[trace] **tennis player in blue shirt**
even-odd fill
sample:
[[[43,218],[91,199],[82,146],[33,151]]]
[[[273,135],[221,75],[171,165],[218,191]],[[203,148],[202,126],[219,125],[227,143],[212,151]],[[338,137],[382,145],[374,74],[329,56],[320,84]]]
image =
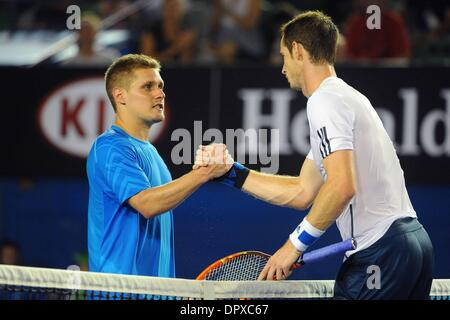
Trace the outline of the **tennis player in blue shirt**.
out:
[[[116,115],[114,125],[96,139],[90,151],[87,162],[87,172],[89,183],[88,233],[89,271],[165,277],[175,277],[174,240],[172,210],[204,183],[227,172],[232,165],[218,160],[216,165],[192,171],[173,181],[170,172],[156,149],[149,141],[149,136],[152,125],[164,120],[164,83],[160,75],[160,65],[158,61],[145,55],[126,55],[113,62],[105,74],[106,89]]]

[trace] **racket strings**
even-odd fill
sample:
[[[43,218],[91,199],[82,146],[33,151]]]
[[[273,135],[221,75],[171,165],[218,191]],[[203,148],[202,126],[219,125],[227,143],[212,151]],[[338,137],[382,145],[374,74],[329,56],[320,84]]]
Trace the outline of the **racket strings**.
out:
[[[249,254],[244,255],[240,255],[231,259],[227,261],[223,264],[214,269],[206,276],[205,280],[228,281],[248,281],[257,280],[258,276],[262,271],[269,258],[261,255]]]

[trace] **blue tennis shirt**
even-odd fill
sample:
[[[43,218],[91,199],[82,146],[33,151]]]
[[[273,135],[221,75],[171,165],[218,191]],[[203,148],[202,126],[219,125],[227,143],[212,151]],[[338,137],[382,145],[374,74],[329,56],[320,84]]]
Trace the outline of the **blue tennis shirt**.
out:
[[[89,268],[93,272],[99,272],[166,277],[175,277],[173,222],[172,210],[148,220],[128,204],[127,200],[141,191],[147,189],[165,184],[172,180],[169,170],[154,146],[150,143],[133,138],[120,128],[114,125],[96,139],[90,151],[87,162],[87,172],[89,184],[88,233]]]

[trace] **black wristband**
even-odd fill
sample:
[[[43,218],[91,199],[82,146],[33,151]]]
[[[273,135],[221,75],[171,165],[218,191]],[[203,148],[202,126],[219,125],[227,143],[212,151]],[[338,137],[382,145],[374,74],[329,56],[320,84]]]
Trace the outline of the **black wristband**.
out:
[[[231,167],[229,171],[222,176],[218,178],[214,179],[214,180],[225,184],[231,186],[241,189],[250,172],[250,170],[241,164],[237,162],[234,162],[233,166]]]

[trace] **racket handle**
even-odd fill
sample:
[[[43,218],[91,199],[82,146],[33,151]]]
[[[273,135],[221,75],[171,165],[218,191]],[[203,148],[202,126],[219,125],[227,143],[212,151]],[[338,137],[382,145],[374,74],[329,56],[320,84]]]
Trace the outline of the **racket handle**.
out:
[[[356,245],[355,241],[352,239],[351,239],[337,243],[309,252],[307,252],[301,256],[297,262],[297,264],[302,265],[308,263],[314,262],[325,258],[334,255],[346,252],[346,251],[355,249]]]

